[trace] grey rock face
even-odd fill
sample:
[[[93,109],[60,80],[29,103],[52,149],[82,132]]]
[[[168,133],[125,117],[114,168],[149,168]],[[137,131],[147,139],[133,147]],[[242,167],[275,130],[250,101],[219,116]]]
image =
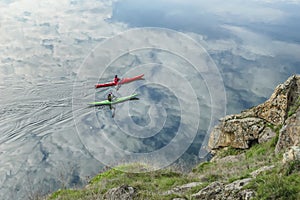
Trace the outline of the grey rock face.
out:
[[[221,120],[219,125],[217,125],[211,133],[208,145],[211,150],[217,149],[230,146],[235,148],[246,149],[255,143],[261,143],[269,140],[276,136],[276,133],[267,125],[276,126],[287,124],[281,135],[282,141],[278,145],[277,150],[284,148],[285,146],[294,145],[294,143],[299,143],[299,136],[300,132],[299,125],[299,110],[290,118],[288,118],[288,110],[297,103],[300,92],[300,75],[296,75],[291,77],[284,83],[278,86],[277,87],[269,99],[264,103],[250,109],[246,110],[239,114],[226,116]]]

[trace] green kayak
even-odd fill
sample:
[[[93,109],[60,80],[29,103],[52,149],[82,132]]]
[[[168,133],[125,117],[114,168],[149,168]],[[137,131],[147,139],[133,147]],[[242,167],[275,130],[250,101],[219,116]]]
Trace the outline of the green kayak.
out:
[[[136,96],[139,94],[131,94],[133,95],[122,97],[116,98],[111,101],[105,100],[97,102],[92,102],[88,104],[90,105],[98,106],[103,105],[111,105],[123,102],[129,100],[136,98]]]

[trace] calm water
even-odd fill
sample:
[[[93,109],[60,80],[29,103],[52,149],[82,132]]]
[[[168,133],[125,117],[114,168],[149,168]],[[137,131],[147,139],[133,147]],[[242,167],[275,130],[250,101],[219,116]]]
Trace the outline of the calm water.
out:
[[[99,172],[104,165],[113,166],[120,163],[137,162],[151,163],[158,169],[176,162],[178,166],[187,167],[199,161],[200,148],[208,133],[220,117],[244,109],[262,102],[271,94],[275,86],[294,73],[300,73],[299,47],[298,22],[299,24],[298,4],[273,3],[270,7],[265,3],[258,4],[249,3],[248,7],[259,11],[258,16],[251,14],[251,9],[246,12],[236,13],[239,9],[230,9],[238,5],[232,2],[218,9],[208,3],[192,1],[184,6],[177,3],[160,3],[154,0],[152,6],[142,6],[146,2],[129,0],[114,3],[109,1],[77,1],[51,2],[37,0],[32,2],[22,1],[1,1],[0,6],[0,128],[0,199],[26,199],[35,194],[44,194],[64,186],[82,186],[92,176]],[[108,108],[88,107],[86,103],[105,99],[110,90],[117,96],[125,96],[135,92],[139,94],[139,100],[116,105],[116,117],[111,119],[111,112]],[[95,90],[94,85],[98,82],[110,82],[116,73],[121,77],[130,77],[144,73],[146,79],[122,86],[117,92],[114,87]],[[185,32],[185,34],[165,29],[136,29],[125,32],[131,27],[145,27],[143,26],[165,27]],[[286,26],[291,30],[286,32]]]
[[[88,177],[98,172],[104,165],[113,166],[120,163],[137,162],[143,162],[151,164],[159,168],[168,166],[180,158],[186,162],[178,161],[180,165],[187,167],[198,160],[198,153],[209,124],[210,102],[209,93],[200,75],[195,76],[191,66],[168,52],[151,50],[142,50],[121,56],[107,68],[90,64],[94,62],[100,62],[102,58],[91,56],[74,72],[71,67],[50,65],[42,68],[34,65],[27,68],[26,75],[19,76],[14,73],[5,72],[1,88],[1,94],[6,94],[1,97],[1,145],[0,149],[1,163],[1,198],[18,198],[29,197],[35,193],[44,193],[55,190],[64,185],[78,187],[85,183]],[[125,96],[132,93],[138,93],[140,98],[138,101],[127,102],[116,106],[116,117],[111,119],[111,111],[106,107],[88,107],[88,102],[104,99],[110,91],[119,96]],[[124,85],[117,91],[113,88],[95,89],[93,85],[99,81],[105,82],[111,80],[114,74],[118,74],[128,77],[145,73],[145,79],[130,84]],[[194,78],[193,85],[184,85],[183,78]],[[93,71],[103,71],[102,75],[94,76]],[[184,74],[182,67],[186,65],[188,70]],[[24,62],[18,63],[24,67]],[[200,107],[202,112],[196,112]],[[96,49],[93,54],[98,54]]]

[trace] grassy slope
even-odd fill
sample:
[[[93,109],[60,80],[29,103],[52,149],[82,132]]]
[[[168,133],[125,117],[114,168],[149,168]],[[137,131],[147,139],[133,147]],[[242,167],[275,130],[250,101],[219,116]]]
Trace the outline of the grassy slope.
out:
[[[138,199],[169,199],[175,195],[166,195],[165,198],[161,198],[161,193],[171,188],[185,184],[195,180],[196,179],[186,174],[179,173],[169,169],[160,170],[151,172],[141,173],[129,173],[123,171],[132,171],[136,169],[136,171],[140,171],[140,168],[145,166],[137,164],[132,165],[124,166],[120,166],[114,169],[110,169],[105,172],[98,175],[91,179],[90,184],[86,188],[82,189],[75,190],[71,189],[64,190],[60,190],[52,194],[48,199],[63,199],[67,200],[72,199],[101,199],[103,196],[109,189],[123,185],[128,185],[137,189],[138,193],[136,197]]]
[[[48,199],[61,199],[65,200],[76,199],[100,199],[109,189],[123,185],[128,185],[137,189],[138,193],[135,199],[171,199],[177,197],[182,197],[190,200],[192,194],[196,193],[202,188],[215,181],[220,181],[229,183],[242,178],[249,177],[251,172],[263,166],[270,165],[276,165],[273,169],[256,177],[250,184],[245,186],[246,187],[257,191],[257,199],[300,199],[300,162],[294,162],[284,165],[281,163],[282,155],[274,155],[275,139],[274,140],[263,144],[258,144],[249,149],[243,151],[230,148],[219,153],[220,157],[234,154],[234,155],[243,153],[246,155],[237,162],[229,162],[225,163],[209,162],[202,163],[195,168],[191,173],[187,174],[180,173],[170,169],[166,169],[144,173],[127,173],[123,171],[132,171],[134,170],[141,171],[142,165],[136,164],[125,166],[120,166],[114,169],[110,169],[105,172],[98,175],[91,179],[90,183],[85,189],[72,189],[60,190],[52,194]],[[163,195],[163,193],[173,188],[191,182],[202,182],[203,184],[186,191],[181,194]]]

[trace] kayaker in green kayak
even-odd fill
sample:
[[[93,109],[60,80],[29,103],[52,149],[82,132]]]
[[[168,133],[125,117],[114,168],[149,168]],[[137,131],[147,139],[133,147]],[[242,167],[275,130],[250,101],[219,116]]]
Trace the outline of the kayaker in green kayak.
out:
[[[110,92],[107,97],[107,99],[110,103],[115,96],[111,93],[113,92]],[[112,118],[114,118],[115,112],[115,107],[114,106],[110,104],[109,107],[111,111],[112,109]]]
[[[110,92],[107,97],[107,99],[110,103],[112,100],[113,96],[112,92]]]

